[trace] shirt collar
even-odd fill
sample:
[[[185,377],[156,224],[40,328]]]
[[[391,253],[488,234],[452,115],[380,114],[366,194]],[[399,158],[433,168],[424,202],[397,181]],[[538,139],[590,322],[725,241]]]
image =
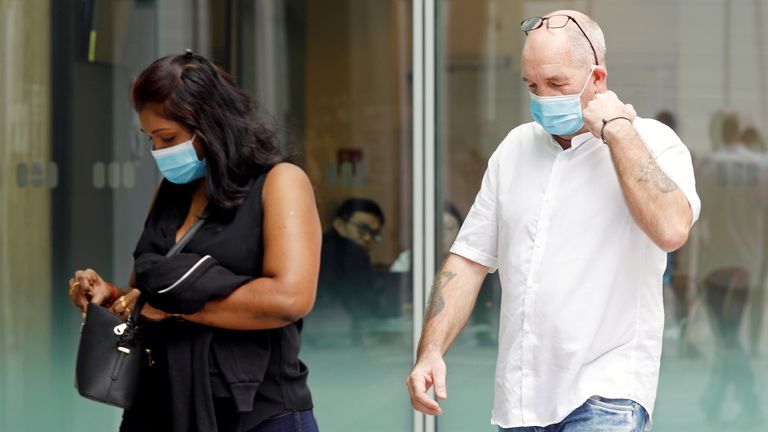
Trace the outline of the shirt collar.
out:
[[[584,144],[592,140],[598,139],[589,131],[588,131],[581,134],[574,136],[571,141],[571,149],[575,149]]]
[[[563,151],[572,151],[584,144],[592,140],[598,139],[589,131],[582,133],[575,136],[571,139],[571,147]],[[550,139],[553,144],[558,148],[562,149],[559,143],[555,140],[554,136],[550,135]]]

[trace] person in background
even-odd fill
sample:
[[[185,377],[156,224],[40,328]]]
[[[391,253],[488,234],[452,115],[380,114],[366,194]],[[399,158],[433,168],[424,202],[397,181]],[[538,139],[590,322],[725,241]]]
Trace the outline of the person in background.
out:
[[[444,265],[435,277],[413,368],[406,382],[414,409],[429,415],[440,415],[443,411],[438,401],[447,398],[445,354],[468,319],[486,273],[499,269],[502,288],[501,314],[492,421],[502,431],[525,432],[540,428],[569,431],[639,431],[648,428],[657,390],[663,331],[662,275],[666,264],[666,253],[682,247],[700,210],[689,150],[669,127],[655,120],[639,118],[633,108],[608,89],[605,39],[599,26],[589,17],[576,11],[565,10],[523,20],[520,29],[527,35],[522,54],[522,79],[530,92],[530,110],[535,121],[513,128],[491,157],[479,192]],[[435,400],[427,393],[434,386]]]
[[[349,319],[350,323],[342,326],[342,331],[348,332],[354,342],[359,342],[364,322],[378,317],[382,310],[382,295],[370,257],[370,250],[381,238],[381,231],[385,221],[384,213],[375,201],[364,198],[351,198],[344,201],[337,210],[331,226],[323,236],[318,292],[317,314],[313,314],[310,320],[321,325],[329,325],[320,321]],[[341,317],[339,313],[323,313],[330,310],[340,312],[347,317]]]
[[[752,370],[746,350],[739,335],[747,310],[752,310],[750,340],[755,348],[762,308],[762,293],[766,272],[766,259],[768,240],[766,236],[766,219],[768,211],[768,160],[763,153],[747,146],[741,140],[741,120],[735,112],[725,112],[722,116],[722,146],[696,160],[696,172],[702,199],[713,204],[703,207],[699,223],[694,232],[696,246],[692,252],[698,276],[697,281],[715,341],[715,355],[709,380],[699,402],[703,412],[712,421],[720,420],[720,415],[731,387],[741,409],[739,420],[749,423],[761,417]]]
[[[438,252],[439,256],[437,260],[441,262],[447,257],[452,244],[458,234],[464,219],[457,207],[452,202],[445,201],[443,211],[441,217],[441,224],[442,232],[440,238],[440,248]],[[390,272],[404,273],[411,271],[412,253],[411,249],[407,249],[401,252],[389,268]]]
[[[135,263],[129,287],[115,287],[93,269],[77,270],[69,281],[69,297],[84,314],[90,301],[105,306],[125,319],[136,306],[139,295],[148,299],[141,310],[141,330],[153,362],[142,377],[136,404],[124,412],[120,431],[318,431],[307,381],[308,369],[299,359],[302,319],[313,307],[320,261],[321,229],[312,186],[306,174],[279,152],[273,132],[253,118],[253,102],[226,72],[205,58],[188,50],[185,54],[164,56],[151,64],[137,77],[132,86],[132,103],[164,179],[159,186],[134,253]],[[165,253],[202,217],[206,223],[178,255],[164,258]],[[158,268],[174,269],[175,284],[159,282],[171,274]],[[185,265],[191,261],[206,265]]]
[[[760,353],[760,348],[765,306],[765,276],[755,284],[755,286],[750,303],[749,341],[750,343],[750,354],[754,357],[758,357]],[[740,137],[740,141],[749,149],[753,151],[758,162],[758,166],[763,170],[768,170],[768,155],[766,155],[766,147],[762,135],[755,126],[747,126],[742,131]],[[768,260],[768,256],[763,252],[763,261]],[[764,273],[768,263],[764,263],[763,266]]]
[[[741,142],[750,149],[757,152],[766,152],[766,147],[763,138],[758,129],[753,126],[748,126],[741,132],[740,139]]]
[[[474,335],[479,345],[493,345],[498,335],[498,311],[501,289],[500,282],[497,274],[492,274],[484,280],[471,315],[471,322],[476,330]],[[438,241],[440,246],[439,255],[437,261],[442,263],[449,255],[450,249],[458,234],[464,221],[464,217],[455,205],[445,200],[441,220],[442,234]],[[402,252],[390,267],[390,272],[404,273],[411,272],[412,253],[409,249]]]

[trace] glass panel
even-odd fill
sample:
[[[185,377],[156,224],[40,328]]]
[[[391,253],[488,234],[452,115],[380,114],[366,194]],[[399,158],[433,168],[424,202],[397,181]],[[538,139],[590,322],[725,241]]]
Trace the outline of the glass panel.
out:
[[[407,253],[411,246],[410,29],[411,2],[402,0],[266,1],[34,1],[0,0],[0,99],[0,164],[5,181],[0,182],[0,349],[0,430],[116,430],[119,411],[78,398],[71,385],[79,318],[65,299],[63,285],[74,267],[93,266],[120,285],[126,284],[132,250],[158,177],[126,100],[129,79],[157,55],[192,47],[230,69],[284,130],[281,136],[285,148],[296,151],[316,186],[325,229],[332,230],[335,212],[348,196],[376,199],[386,217],[380,240],[369,249],[374,269],[370,292],[355,297],[356,306],[322,288],[316,313],[307,319],[304,359],[309,365],[321,428],[332,430],[410,430],[411,416],[402,382],[410,366],[410,260]],[[721,156],[735,150],[728,135],[750,144],[751,125],[764,145],[768,117],[767,2],[617,1],[597,7],[593,1],[554,1],[446,0],[438,2],[438,221],[438,262],[457,219],[443,211],[450,202],[464,217],[479,186],[486,159],[510,128],[529,119],[525,89],[519,84],[520,18],[564,7],[592,12],[607,34],[612,88],[647,118],[672,112],[677,132],[693,152],[704,210],[685,248],[672,256],[664,286],[667,320],[654,430],[763,430],[767,423],[750,417],[753,404],[766,411],[765,263],[763,158],[759,145],[735,159]],[[482,430],[488,423],[493,381],[499,286],[489,277],[470,323],[448,355],[450,396],[438,425],[441,430]],[[355,222],[343,221],[342,228],[368,236]],[[47,415],[39,415],[39,406],[51,407]]]
[[[47,0],[22,2],[2,0],[0,4],[0,140],[0,276],[0,430],[19,430],[22,424],[33,429],[44,430],[53,426],[51,419],[31,418],[23,416],[29,406],[50,405],[54,401],[46,391],[55,375],[51,370],[52,342],[49,312],[52,301],[49,288],[52,270],[50,260],[46,259],[51,253],[51,199],[49,186],[57,172],[47,164],[51,160],[50,133],[51,120],[50,49],[50,5]],[[30,28],[40,29],[29,33]]]
[[[0,0],[0,136],[0,173],[0,300],[0,430],[117,431],[121,411],[79,397],[72,384],[81,317],[66,298],[66,283],[74,269],[90,267],[117,285],[126,286],[133,262],[131,255],[160,177],[128,100],[131,80],[156,57],[191,47],[233,73],[244,88],[260,102],[259,118],[278,125],[281,145],[304,167],[315,187],[324,227],[342,252],[328,259],[345,270],[320,288],[316,311],[306,319],[302,358],[309,367],[316,414],[322,430],[357,431],[361,426],[374,431],[410,430],[413,420],[404,384],[412,358],[412,292],[408,251],[411,247],[411,2],[404,0],[244,0],[223,2],[204,0],[86,0],[34,1]],[[375,200],[385,218],[370,218],[366,209],[336,218],[343,201],[353,197]]]
[[[74,267],[95,266],[113,281],[125,285],[130,253],[157,179],[153,165],[141,164],[143,141],[134,143],[135,130],[126,97],[131,75],[154,56],[156,40],[155,10],[152,2],[82,1],[0,1],[0,62],[4,65],[0,74],[0,132],[3,138],[0,165],[5,177],[0,195],[0,245],[1,305],[0,362],[0,430],[116,430],[119,411],[78,398],[73,387],[74,358],[81,319],[66,299],[66,282]]]
[[[411,9],[410,1],[356,0],[312,1],[298,0],[238,1],[236,8],[235,64],[239,81],[261,103],[260,118],[278,122],[282,146],[300,158],[316,189],[319,208],[325,232],[320,280],[315,308],[304,321],[302,359],[308,364],[316,416],[322,430],[357,431],[361,426],[374,431],[408,430],[412,425],[411,410],[402,383],[409,370],[412,348],[411,285],[409,256],[411,225],[410,43]]]
[[[288,106],[279,114],[303,120],[302,137],[296,141],[317,192],[325,233],[319,290],[315,309],[305,320],[303,354],[311,369],[310,378],[320,428],[335,431],[354,431],[362,429],[377,431],[410,430],[413,421],[404,382],[411,365],[412,327],[410,260],[411,237],[411,128],[410,47],[411,1],[369,0],[325,1],[307,1],[303,12],[302,69],[294,83],[304,93],[294,100],[301,111]]]
[[[66,297],[66,284],[75,269],[94,268],[105,278],[120,286],[127,286],[132,264],[132,252],[143,225],[152,196],[160,177],[149,154],[145,137],[139,131],[138,120],[128,102],[131,80],[157,56],[159,10],[154,1],[123,2],[112,0],[54,2],[53,25],[53,138],[51,142],[54,160],[59,165],[60,179],[52,194],[53,253],[50,257],[54,270],[50,285],[53,302],[53,320],[50,324],[56,355],[52,356],[56,387],[50,391],[57,397],[51,417],[57,419],[56,428],[63,430],[117,430],[121,415],[121,411],[80,398],[73,387],[73,375],[81,318]]]
[[[438,189],[436,262],[441,263],[458,232],[456,228],[463,222],[479,189],[487,159],[507,132],[513,119],[521,118],[518,47],[521,36],[509,17],[520,16],[520,2],[451,0],[438,2],[437,115],[437,185]],[[497,272],[486,277],[469,321],[446,356],[449,398],[442,403],[445,414],[437,419],[438,431],[495,430],[490,424],[490,409],[492,405],[494,368],[497,350],[499,309],[501,288]]]
[[[733,431],[766,429],[768,404],[765,302],[766,237],[765,128],[768,118],[768,2],[619,1],[607,2],[561,1],[442,0],[438,4],[437,108],[438,112],[438,210],[452,202],[464,216],[475,198],[488,157],[511,128],[530,120],[527,91],[520,81],[520,55],[524,39],[518,25],[522,19],[561,9],[578,9],[594,17],[602,26],[608,45],[609,86],[626,102],[633,104],[641,117],[656,118],[672,126],[693,154],[698,191],[703,203],[702,213],[684,249],[670,255],[662,289],[666,315],[659,387],[654,414],[654,431]],[[489,425],[496,351],[495,331],[485,333],[486,323],[495,327],[498,311],[498,292],[490,289],[478,303],[470,321],[447,355],[449,399],[443,403],[445,414],[436,420],[439,431],[495,430]],[[483,318],[486,304],[494,312]],[[438,237],[454,234],[438,229]]]
[[[677,123],[676,128],[693,153],[698,192],[702,201],[702,212],[686,246],[671,256],[665,280],[666,327],[655,430],[764,430],[768,425],[768,404],[765,325],[766,253],[766,167],[765,138],[768,115],[768,32],[768,4],[764,1],[748,2],[707,2],[694,14],[698,24],[689,23],[691,2],[680,2],[679,8],[670,11],[679,31],[666,27],[660,37],[677,42],[667,49],[679,71],[674,83],[678,88],[677,105],[669,107]],[[721,47],[715,50],[704,49],[702,44]]]

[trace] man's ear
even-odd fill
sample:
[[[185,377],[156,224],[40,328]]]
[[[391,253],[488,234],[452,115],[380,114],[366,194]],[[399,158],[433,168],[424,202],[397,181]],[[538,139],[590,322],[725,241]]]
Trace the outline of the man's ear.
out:
[[[607,74],[608,76],[607,69],[603,66],[596,66],[593,72],[594,78],[595,78],[594,83],[596,87],[596,93],[600,93],[604,92],[608,89],[607,86]]]

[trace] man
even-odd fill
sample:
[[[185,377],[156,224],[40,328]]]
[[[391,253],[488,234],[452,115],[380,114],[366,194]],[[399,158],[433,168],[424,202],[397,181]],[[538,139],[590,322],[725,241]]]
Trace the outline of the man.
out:
[[[325,320],[338,320],[343,318],[338,315],[346,315],[351,321],[347,327],[352,333],[353,338],[358,339],[361,321],[377,316],[381,302],[376,283],[376,274],[370,260],[369,252],[373,244],[380,239],[380,233],[385,221],[384,215],[378,204],[370,199],[352,198],[344,201],[338,209],[331,228],[324,234],[322,247],[317,299],[318,316],[325,311],[327,316]]]
[[[426,393],[433,386],[437,399],[446,399],[446,368],[442,357],[468,318],[485,273],[499,269],[502,286],[500,331],[492,421],[502,431],[529,431],[530,427],[556,425],[552,430],[569,432],[586,431],[641,430],[649,426],[657,386],[663,329],[662,282],[666,253],[682,246],[700,210],[689,152],[672,130],[655,120],[636,118],[635,110],[606,87],[605,42],[598,24],[577,11],[558,11],[543,17],[528,18],[521,25],[527,36],[522,55],[522,78],[530,92],[533,122],[514,128],[492,155],[479,192],[449,256],[434,281],[415,364],[407,382],[414,408],[429,415],[441,415],[441,406]]]

